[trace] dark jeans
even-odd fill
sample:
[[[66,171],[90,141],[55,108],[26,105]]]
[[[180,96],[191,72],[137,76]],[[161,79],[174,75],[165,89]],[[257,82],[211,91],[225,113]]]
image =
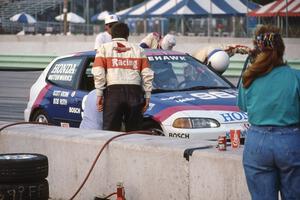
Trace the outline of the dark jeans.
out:
[[[295,127],[251,126],[248,131],[245,146],[243,158],[243,162],[248,188],[251,194],[252,200],[277,200],[279,191],[281,194],[282,200],[300,200],[300,131],[299,127]]]
[[[144,93],[142,87],[138,85],[112,85],[107,87],[104,93],[103,119],[103,129],[106,130],[116,131],[120,131],[122,123],[123,122],[125,126],[125,130],[128,131],[140,130],[142,125],[143,115],[142,110],[145,102],[144,97]]]

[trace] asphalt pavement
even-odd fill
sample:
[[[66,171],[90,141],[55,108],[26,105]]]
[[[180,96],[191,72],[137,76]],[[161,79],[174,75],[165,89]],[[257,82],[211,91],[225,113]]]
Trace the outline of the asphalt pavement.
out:
[[[24,117],[23,113],[25,108],[26,108],[27,102],[29,98],[29,91],[31,86],[35,81],[41,73],[41,71],[0,71],[0,121],[7,121],[14,122],[23,121]]]

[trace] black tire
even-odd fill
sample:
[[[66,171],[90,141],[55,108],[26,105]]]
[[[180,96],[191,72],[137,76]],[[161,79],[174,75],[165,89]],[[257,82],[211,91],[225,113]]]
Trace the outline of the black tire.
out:
[[[20,153],[15,153],[11,154],[0,154],[0,183],[10,183],[31,182],[40,181],[44,179],[48,176],[48,160],[46,156],[40,154]]]
[[[158,123],[152,120],[146,120],[143,122],[142,129],[144,130],[152,132],[153,135],[164,136],[165,136],[161,127]]]
[[[32,118],[31,121],[45,123],[49,123],[49,119],[48,115],[45,111],[41,110],[36,110],[38,111],[34,111],[36,112],[34,113]]]
[[[20,200],[18,199],[27,200],[48,200],[49,198],[49,186],[48,181],[45,179],[39,182],[29,183],[20,183],[4,184],[0,184],[0,200]]]

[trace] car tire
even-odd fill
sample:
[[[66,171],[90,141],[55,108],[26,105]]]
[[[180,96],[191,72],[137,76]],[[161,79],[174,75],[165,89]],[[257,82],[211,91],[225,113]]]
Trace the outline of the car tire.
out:
[[[142,126],[143,130],[149,131],[153,133],[153,135],[164,136],[165,136],[161,127],[158,123],[151,120],[146,120],[148,121],[144,121]]]
[[[38,182],[26,183],[12,183],[8,184],[8,183],[4,184],[0,184],[0,199],[3,200],[13,200],[17,199],[28,200],[48,200],[49,198],[49,186],[48,182],[45,178],[44,180]]]
[[[45,123],[49,123],[49,119],[48,115],[45,111],[41,110],[37,110],[33,115],[32,120],[30,121]]]
[[[39,154],[19,153],[14,153],[10,154],[0,154],[0,184],[3,183],[7,184],[10,183],[35,182],[40,181],[44,179],[48,176],[48,158],[44,155]]]

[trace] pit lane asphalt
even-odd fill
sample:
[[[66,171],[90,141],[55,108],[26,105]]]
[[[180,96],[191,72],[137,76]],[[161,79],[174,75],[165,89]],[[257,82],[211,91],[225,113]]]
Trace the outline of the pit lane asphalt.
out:
[[[0,121],[17,122],[24,121],[24,111],[27,105],[29,98],[29,93],[31,85],[33,84],[42,72],[43,71],[0,71]],[[238,78],[234,77],[235,78],[227,78],[236,85]]]
[[[26,108],[29,97],[29,91],[31,86],[35,81],[41,73],[43,71],[0,71],[0,121],[17,122],[24,121],[24,109]]]

